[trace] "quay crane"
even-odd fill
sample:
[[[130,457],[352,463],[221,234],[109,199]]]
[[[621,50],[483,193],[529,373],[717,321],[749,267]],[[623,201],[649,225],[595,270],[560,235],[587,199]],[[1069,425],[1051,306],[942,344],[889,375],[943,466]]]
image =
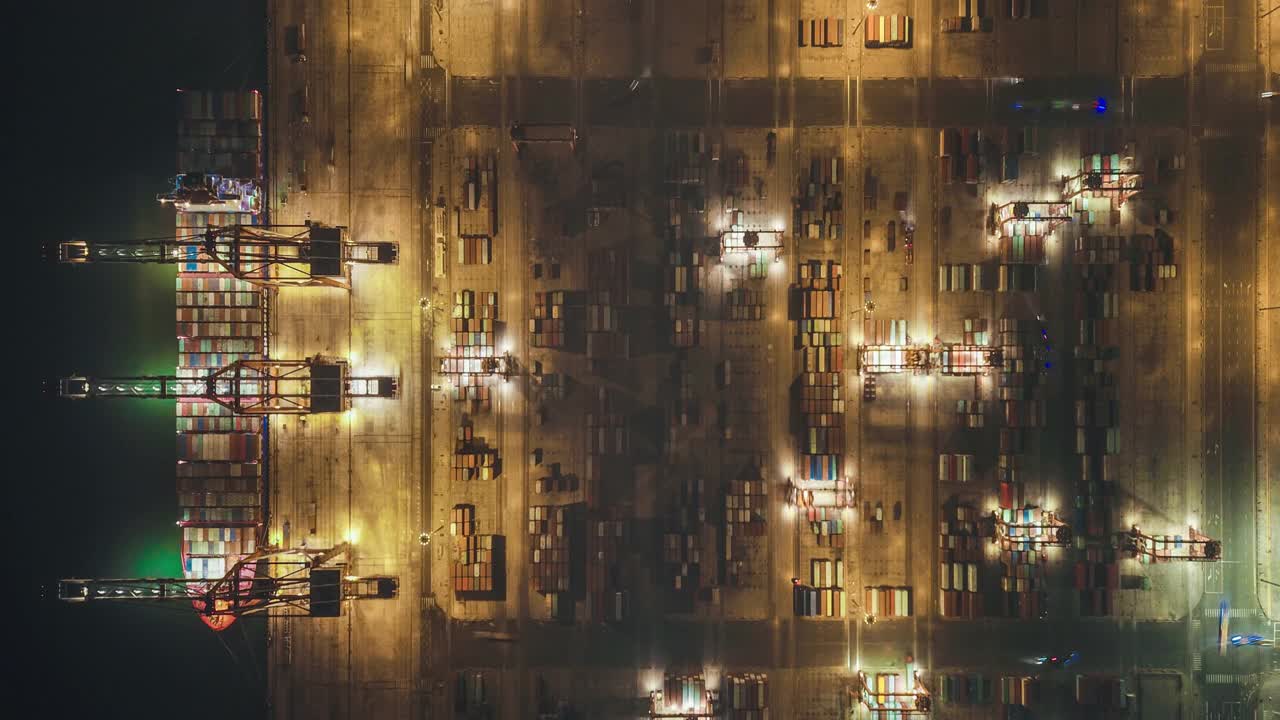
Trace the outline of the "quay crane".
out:
[[[86,579],[62,579],[57,582],[57,599],[72,603],[133,602],[155,604],[190,603],[205,623],[216,631],[224,630],[242,616],[272,611],[282,614],[316,617],[339,617],[346,600],[391,599],[398,595],[398,578],[394,576],[358,576],[347,574],[347,563],[330,564],[335,557],[351,550],[347,542],[328,549],[264,547],[240,560],[220,579],[153,578]]]
[[[893,717],[901,717],[913,715],[924,716],[931,713],[932,699],[927,688],[923,682],[918,671],[912,671],[912,686],[910,690],[893,690],[886,688],[874,689],[869,685],[866,673],[859,670],[857,677],[857,684],[849,689],[850,698],[854,704],[863,704],[872,715],[889,715]]]
[[[152,263],[165,264],[210,263],[219,265],[236,278],[266,287],[324,286],[350,289],[350,266],[354,264],[395,264],[398,260],[398,244],[393,242],[353,242],[348,239],[345,227],[308,223],[303,225],[225,225],[173,238],[149,239],[118,243],[61,242],[58,248],[58,262],[74,264],[97,263]]]
[[[1193,527],[1188,528],[1189,533],[1187,537],[1164,535],[1151,535],[1144,532],[1136,523],[1130,530],[1117,533],[1118,545],[1143,562],[1155,563],[1173,561],[1212,562],[1222,560],[1222,546],[1221,541],[1213,539],[1201,533]]]
[[[318,356],[307,360],[239,360],[200,378],[182,378],[174,376],[154,376],[107,378],[70,377],[61,379],[58,390],[60,396],[73,399],[96,398],[127,398],[160,399],[198,398],[217,403],[240,415],[303,414],[338,412],[348,409],[350,398],[363,397],[394,398],[398,393],[398,379],[390,376],[351,376],[346,361],[325,359]]]

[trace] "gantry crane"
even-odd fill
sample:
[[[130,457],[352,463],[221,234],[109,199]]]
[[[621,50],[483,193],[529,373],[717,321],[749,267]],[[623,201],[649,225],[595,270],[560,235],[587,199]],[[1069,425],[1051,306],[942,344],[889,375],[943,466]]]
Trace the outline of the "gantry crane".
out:
[[[991,542],[999,542],[1003,549],[1017,549],[1013,546],[1028,547],[1032,549],[1054,546],[1070,546],[1073,536],[1071,527],[1058,517],[1055,512],[1047,511],[1035,506],[1028,506],[1008,511],[1008,517],[1000,510],[992,511],[995,531]]]
[[[347,542],[328,549],[264,547],[240,560],[220,579],[155,578],[64,579],[57,582],[58,600],[75,603],[130,602],[161,604],[190,603],[205,623],[215,630],[224,630],[241,616],[272,611],[314,617],[339,617],[345,600],[390,599],[398,595],[398,578],[393,576],[355,576],[346,574],[347,564],[329,564],[335,557],[351,550]]]
[[[719,243],[722,256],[737,253],[746,253],[768,251],[772,251],[775,258],[782,255],[785,249],[782,230],[772,229],[733,226],[731,229],[723,230],[719,233]]]
[[[1072,220],[1070,204],[1064,201],[1013,201],[998,206],[992,203],[988,213],[987,224],[989,232],[993,235],[1012,235],[1011,226],[1015,223],[1024,223],[1030,226],[1024,234],[1047,236],[1060,225]]]
[[[443,376],[474,376],[479,377],[500,376],[505,382],[518,372],[518,364],[513,355],[509,352],[500,355],[486,354],[471,355],[467,354],[447,356],[440,358],[439,371]],[[492,348],[477,346],[473,349],[491,352]]]
[[[996,347],[942,343],[936,339],[932,345],[861,345],[857,348],[859,374],[884,374],[909,372],[913,374],[925,374],[936,371],[944,375],[982,375],[1000,367],[1002,360],[1002,351]]]
[[[1064,202],[1068,202],[1085,193],[1090,193],[1096,196],[1112,196],[1116,198],[1119,205],[1123,205],[1126,200],[1143,189],[1141,173],[1112,169],[1081,172],[1074,176],[1063,176],[1062,181],[1062,194]]]
[[[1129,531],[1117,533],[1117,539],[1120,547],[1130,552],[1133,557],[1139,557],[1152,563],[1174,561],[1212,562],[1221,560],[1222,554],[1221,542],[1204,535],[1193,527],[1188,527],[1189,537],[1162,535],[1151,535],[1144,532],[1135,524]]]
[[[873,689],[868,683],[866,672],[858,671],[855,685],[848,690],[853,704],[862,704],[874,715],[896,713],[898,717],[911,715],[920,716],[927,715],[931,712],[932,699],[927,688],[923,682],[918,671],[912,671],[912,689],[902,691],[882,689]]]
[[[158,376],[107,378],[67,377],[59,382],[59,395],[68,398],[132,398],[157,399],[199,398],[220,404],[240,415],[299,414],[339,412],[347,408],[352,397],[394,398],[398,392],[398,379],[390,376],[350,376],[347,362],[317,357],[305,360],[239,360],[202,378],[182,378],[174,376]]]
[[[351,242],[344,227],[308,223],[303,225],[230,225],[213,227],[185,236],[120,243],[63,242],[59,245],[58,260],[65,263],[158,263],[162,264],[211,263],[219,265],[236,278],[264,286],[313,286],[350,287],[349,267],[353,264],[395,264],[398,260],[398,244],[393,242]]]

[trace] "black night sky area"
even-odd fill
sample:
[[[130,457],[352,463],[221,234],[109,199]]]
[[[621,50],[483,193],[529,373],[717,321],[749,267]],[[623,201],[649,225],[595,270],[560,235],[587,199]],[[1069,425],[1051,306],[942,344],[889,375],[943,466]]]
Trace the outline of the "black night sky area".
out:
[[[5,342],[21,406],[10,406],[6,555],[18,572],[8,590],[22,602],[7,618],[24,639],[7,654],[21,668],[9,696],[41,717],[263,717],[264,679],[262,621],[242,623],[217,637],[191,611],[136,607],[74,607],[51,600],[55,578],[179,574],[172,403],[72,403],[37,395],[41,380],[69,373],[172,373],[175,363],[173,267],[60,267],[40,262],[41,245],[76,238],[103,240],[163,236],[173,232],[173,212],[153,201],[175,171],[176,88],[266,88],[265,3],[127,2],[30,3],[10,10],[7,114],[17,127],[6,135],[7,185],[18,193],[7,214],[18,218],[9,276],[14,333]]]

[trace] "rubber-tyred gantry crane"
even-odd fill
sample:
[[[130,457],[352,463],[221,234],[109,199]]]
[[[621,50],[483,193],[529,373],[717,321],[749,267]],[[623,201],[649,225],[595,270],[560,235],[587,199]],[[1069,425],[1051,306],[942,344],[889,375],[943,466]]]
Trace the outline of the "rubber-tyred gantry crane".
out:
[[[1036,548],[1055,546],[1070,546],[1073,536],[1071,527],[1057,516],[1055,512],[1047,511],[1035,506],[1027,506],[1022,508],[998,510],[993,511],[994,527],[995,531],[991,541],[1000,543],[1003,549],[1025,548],[1029,546]]]
[[[279,613],[316,617],[339,617],[345,600],[394,599],[398,593],[398,578],[391,576],[356,576],[348,574],[345,563],[330,564],[334,558],[351,550],[349,544],[343,543],[328,549],[264,547],[240,560],[220,579],[153,578],[64,579],[57,582],[58,600],[74,603],[131,602],[158,604],[190,603],[205,623],[215,630],[224,630],[241,616],[272,611]]]
[[[362,397],[393,398],[398,394],[398,379],[388,376],[350,376],[347,362],[317,357],[305,360],[239,360],[202,378],[183,378],[171,376],[105,378],[67,377],[59,382],[59,395],[68,398],[127,398],[160,399],[198,398],[218,403],[240,415],[295,414],[338,412],[348,409],[351,398]]]
[[[351,242],[344,227],[308,223],[303,225],[230,225],[214,227],[186,236],[119,243],[64,242],[59,245],[58,258],[60,262],[76,264],[93,263],[145,263],[176,264],[197,262],[217,264],[238,279],[269,287],[292,286],[313,286],[350,287],[349,267],[353,264],[395,264],[398,260],[398,244],[393,242]]]
[[[909,372],[915,374],[925,374],[936,372],[945,375],[982,375],[1000,367],[1002,360],[1001,350],[994,347],[943,343],[936,339],[932,345],[858,345],[858,374],[884,374]]]
[[[1111,196],[1117,200],[1117,205],[1123,205],[1126,200],[1143,189],[1141,173],[1116,169],[1110,170],[1095,170],[1079,173],[1073,176],[1064,176],[1062,180],[1062,193],[1064,201],[1070,201],[1086,192],[1095,197]]]
[[[1222,546],[1220,541],[1210,538],[1192,527],[1188,527],[1188,536],[1154,535],[1145,533],[1138,525],[1133,525],[1130,530],[1117,533],[1117,540],[1120,547],[1130,552],[1132,556],[1152,563],[1176,561],[1211,562],[1222,560]]]
[[[1011,235],[1012,224],[1021,223],[1028,225],[1025,234],[1046,236],[1052,233],[1061,224],[1072,221],[1072,217],[1070,203],[1063,201],[1014,201],[997,206],[993,204],[989,210],[987,221],[988,229],[993,235]]]
[[[912,716],[925,716],[930,714],[932,702],[928,689],[923,682],[918,671],[912,671],[912,687],[908,690],[890,690],[886,688],[871,688],[865,672],[859,671],[857,675],[856,684],[848,690],[853,704],[862,704],[875,716],[886,715],[896,713],[895,717]]]
[[[518,364],[513,355],[509,352],[501,354],[451,355],[440,358],[439,371],[444,376],[474,376],[479,377],[500,376],[505,382],[518,372]],[[491,348],[477,346],[473,348],[462,348],[466,350],[476,350],[491,353]]]

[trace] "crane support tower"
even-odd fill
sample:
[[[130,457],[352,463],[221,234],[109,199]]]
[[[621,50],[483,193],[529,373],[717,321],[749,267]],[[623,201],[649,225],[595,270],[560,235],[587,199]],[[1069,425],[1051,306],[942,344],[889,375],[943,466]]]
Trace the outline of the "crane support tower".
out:
[[[1188,537],[1173,535],[1151,535],[1144,532],[1135,524],[1129,531],[1117,533],[1118,545],[1142,561],[1155,563],[1173,561],[1214,562],[1222,559],[1222,546],[1221,541],[1213,539],[1201,533],[1193,527],[1188,527]]]
[[[859,670],[855,685],[849,689],[851,704],[862,704],[875,717],[922,717],[930,715],[932,700],[927,687],[923,682],[918,671],[912,671],[912,687],[908,690],[903,690],[880,688],[874,689],[870,686],[866,673]]]
[[[308,223],[303,225],[231,225],[212,227],[190,236],[119,243],[90,243],[83,241],[68,241],[59,244],[58,261],[65,263],[149,263],[168,264],[209,263],[218,265],[238,279],[269,287],[324,286],[350,289],[350,266],[354,264],[395,264],[398,260],[398,244],[393,242],[351,242],[344,227]]]
[[[205,622],[215,630],[225,629],[241,616],[265,612],[316,617],[339,617],[346,600],[391,599],[398,595],[398,578],[393,576],[357,576],[349,574],[345,563],[330,564],[335,557],[351,550],[348,543],[326,549],[265,547],[237,562],[221,579],[151,578],[89,579],[64,579],[57,582],[58,600],[74,603],[133,602],[157,605],[190,603]]]
[[[362,397],[393,398],[398,395],[398,379],[390,376],[351,376],[347,362],[317,357],[305,360],[239,360],[202,378],[182,378],[174,376],[158,376],[107,378],[68,377],[61,380],[58,388],[60,396],[73,399],[96,398],[127,398],[160,399],[198,398],[217,403],[240,415],[301,414],[339,412],[348,409],[351,398]]]
[[[995,533],[992,537],[992,542],[999,542],[1003,549],[1021,549],[1029,545],[1037,548],[1046,547],[1065,547],[1071,544],[1073,536],[1072,529],[1052,511],[1047,511],[1035,506],[1027,506],[1022,508],[993,511]]]

